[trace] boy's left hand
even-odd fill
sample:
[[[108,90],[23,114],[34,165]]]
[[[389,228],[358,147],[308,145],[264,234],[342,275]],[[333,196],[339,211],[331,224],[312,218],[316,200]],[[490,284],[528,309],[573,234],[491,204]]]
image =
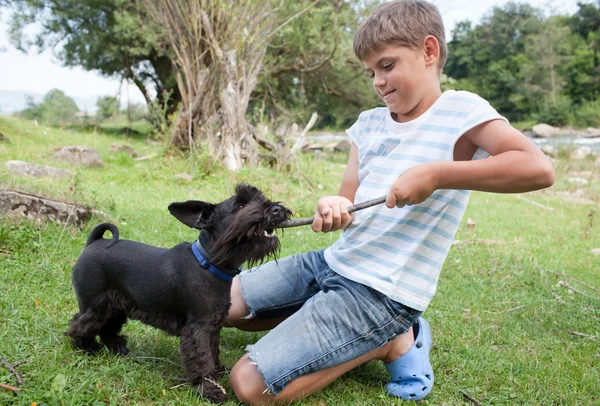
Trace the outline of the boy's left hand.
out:
[[[430,197],[433,192],[437,189],[436,184],[436,178],[431,166],[427,164],[420,164],[409,169],[400,175],[393,184],[387,196],[386,205],[389,208],[397,207],[401,208],[407,205],[412,205],[421,203]]]

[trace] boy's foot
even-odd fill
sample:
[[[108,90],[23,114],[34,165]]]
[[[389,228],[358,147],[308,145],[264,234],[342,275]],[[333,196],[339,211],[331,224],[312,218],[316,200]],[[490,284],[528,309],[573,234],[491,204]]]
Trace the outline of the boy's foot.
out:
[[[391,376],[391,381],[386,386],[386,393],[392,396],[401,398],[405,400],[422,400],[432,391],[434,380],[433,370],[429,360],[429,354],[432,343],[430,327],[427,321],[420,317],[417,322],[413,326],[413,330],[415,337],[415,341],[412,347],[403,355],[399,358],[385,366]]]

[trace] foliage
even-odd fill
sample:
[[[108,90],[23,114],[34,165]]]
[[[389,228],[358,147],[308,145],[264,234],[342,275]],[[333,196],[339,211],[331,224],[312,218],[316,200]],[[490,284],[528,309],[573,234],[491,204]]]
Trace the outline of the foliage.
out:
[[[444,72],[455,81],[452,86],[457,89],[473,91],[485,98],[502,114],[512,120],[523,120],[538,119],[551,124],[576,124],[571,121],[582,103],[600,99],[600,3],[578,3],[579,10],[571,17],[552,15],[546,16],[543,10],[535,8],[527,4],[508,3],[502,7],[494,7],[475,28],[469,21],[460,22],[453,31],[449,47],[449,58]],[[595,117],[591,121],[599,119]]]
[[[32,97],[27,100],[27,108],[20,113],[22,117],[32,120],[37,120],[46,123],[56,125],[64,125],[73,121],[79,109],[73,100],[62,91],[54,88],[45,95],[42,102],[38,104],[34,103]]]
[[[114,116],[119,112],[120,108],[120,104],[118,98],[113,96],[103,96],[98,98],[96,102],[97,109],[96,114],[97,117],[102,120],[106,120]]]

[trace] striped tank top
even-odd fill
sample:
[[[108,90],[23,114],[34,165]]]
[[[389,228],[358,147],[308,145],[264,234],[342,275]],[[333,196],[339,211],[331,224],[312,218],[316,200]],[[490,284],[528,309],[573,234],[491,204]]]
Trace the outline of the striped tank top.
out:
[[[393,300],[420,311],[426,310],[435,293],[440,272],[464,213],[470,196],[470,190],[437,190],[422,204],[390,209],[383,204],[356,212],[352,223],[334,244],[325,250],[325,258],[330,267],[339,274],[381,292]],[[347,132],[352,141],[358,147],[359,173],[359,186],[355,195],[355,204],[387,194],[398,176],[415,165],[436,161],[452,161],[455,142],[467,131],[489,120],[503,119],[489,103],[473,93],[450,90],[443,93],[425,113],[410,122],[400,123],[393,120],[387,108],[377,108],[361,113],[358,120]],[[490,156],[480,148],[472,159],[480,159]]]

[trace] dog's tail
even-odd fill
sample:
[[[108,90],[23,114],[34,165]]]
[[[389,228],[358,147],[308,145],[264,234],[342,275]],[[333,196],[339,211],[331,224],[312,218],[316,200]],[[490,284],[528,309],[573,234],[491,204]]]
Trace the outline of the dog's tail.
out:
[[[107,248],[111,246],[117,242],[119,238],[119,232],[117,226],[113,224],[104,222],[98,225],[91,231],[89,235],[86,243],[86,247],[95,241],[101,239],[106,230],[111,231],[112,235],[112,239],[111,243],[107,247]]]

